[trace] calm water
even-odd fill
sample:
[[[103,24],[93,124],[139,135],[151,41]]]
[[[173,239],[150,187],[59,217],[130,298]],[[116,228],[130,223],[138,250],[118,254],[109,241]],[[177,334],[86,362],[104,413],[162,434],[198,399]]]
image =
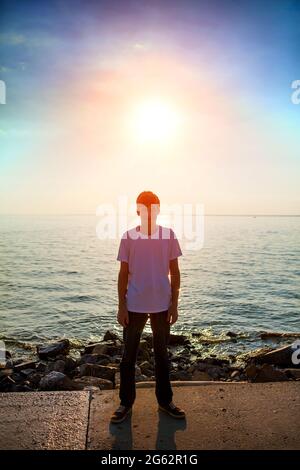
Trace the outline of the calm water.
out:
[[[0,250],[1,262],[0,271],[1,337],[6,340],[8,347],[26,347],[46,339],[68,337],[78,343],[99,339],[107,329],[121,330],[116,324],[116,309],[117,305],[116,284],[118,265],[116,259],[118,241],[100,241],[95,234],[97,219],[92,216],[0,216]],[[299,332],[299,296],[300,252],[299,245],[300,217],[234,217],[213,216],[205,218],[205,238],[203,250],[184,252],[181,260],[182,284],[179,322],[173,326],[173,331],[202,332],[216,350],[234,352],[260,346],[262,342],[257,337],[260,331]],[[239,333],[238,342],[225,341],[228,330]]]

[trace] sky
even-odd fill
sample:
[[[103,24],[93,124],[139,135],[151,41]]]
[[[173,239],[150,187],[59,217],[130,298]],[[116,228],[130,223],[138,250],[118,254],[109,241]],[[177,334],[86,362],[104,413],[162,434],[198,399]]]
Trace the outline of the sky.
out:
[[[6,85],[6,104],[0,104],[0,214],[47,214],[92,213],[103,203],[115,203],[121,195],[133,201],[141,190],[153,190],[165,204],[203,204],[206,214],[300,214],[300,106],[292,103],[292,82],[300,79],[300,1],[175,1],[82,1],[76,0],[30,1],[0,0],[0,78]]]

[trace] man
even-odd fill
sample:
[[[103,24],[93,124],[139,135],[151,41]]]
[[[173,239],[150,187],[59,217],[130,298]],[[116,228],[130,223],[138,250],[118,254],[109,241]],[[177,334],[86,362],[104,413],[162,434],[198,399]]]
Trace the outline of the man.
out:
[[[180,273],[178,265],[178,257],[183,255],[173,230],[157,225],[156,221],[160,206],[159,198],[151,191],[141,192],[137,199],[137,213],[141,219],[141,225],[126,232],[122,237],[117,258],[120,262],[120,269],[118,279],[118,294],[119,300],[118,321],[123,327],[124,350],[120,368],[120,405],[111,418],[111,422],[120,423],[131,413],[136,394],[135,385],[135,366],[141,334],[149,316],[153,335],[153,345],[155,361],[156,396],[160,410],[164,411],[174,418],[185,418],[185,412],[172,402],[173,395],[169,375],[169,361],[167,348],[170,332],[170,326],[178,320],[178,300],[180,285]]]

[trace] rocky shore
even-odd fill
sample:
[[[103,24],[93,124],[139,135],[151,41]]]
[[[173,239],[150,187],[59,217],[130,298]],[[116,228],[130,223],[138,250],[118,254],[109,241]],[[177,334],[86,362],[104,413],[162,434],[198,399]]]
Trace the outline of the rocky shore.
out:
[[[71,390],[79,390],[95,388],[99,389],[112,389],[119,386],[119,366],[123,351],[123,341],[117,334],[111,331],[106,331],[102,341],[86,345],[80,352],[80,357],[72,358],[70,341],[65,339],[52,343],[37,346],[36,355],[32,360],[16,359],[9,351],[5,352],[6,359],[0,366],[0,392]],[[243,359],[238,361],[234,355],[227,359],[219,358],[212,354],[208,357],[204,357],[195,347],[188,336],[171,334],[169,345],[170,373],[172,381],[236,381],[263,382],[286,381],[300,380],[300,364],[291,358],[297,356],[300,360],[300,354],[295,353],[292,343],[278,349],[263,348],[244,355]],[[136,369],[136,382],[146,382],[155,380],[154,369],[154,359],[151,334],[144,333],[139,346]],[[234,341],[235,333],[228,332],[228,337]],[[264,333],[264,335],[276,335],[276,333]]]

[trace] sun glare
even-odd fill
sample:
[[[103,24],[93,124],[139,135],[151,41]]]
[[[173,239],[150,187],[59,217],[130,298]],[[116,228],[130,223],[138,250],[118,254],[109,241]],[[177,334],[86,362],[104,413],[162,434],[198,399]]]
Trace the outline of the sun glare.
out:
[[[147,100],[139,104],[134,111],[131,122],[132,131],[136,139],[142,142],[162,142],[168,140],[174,136],[178,128],[180,122],[179,115],[173,107],[169,103],[156,99],[150,99],[152,100]]]

